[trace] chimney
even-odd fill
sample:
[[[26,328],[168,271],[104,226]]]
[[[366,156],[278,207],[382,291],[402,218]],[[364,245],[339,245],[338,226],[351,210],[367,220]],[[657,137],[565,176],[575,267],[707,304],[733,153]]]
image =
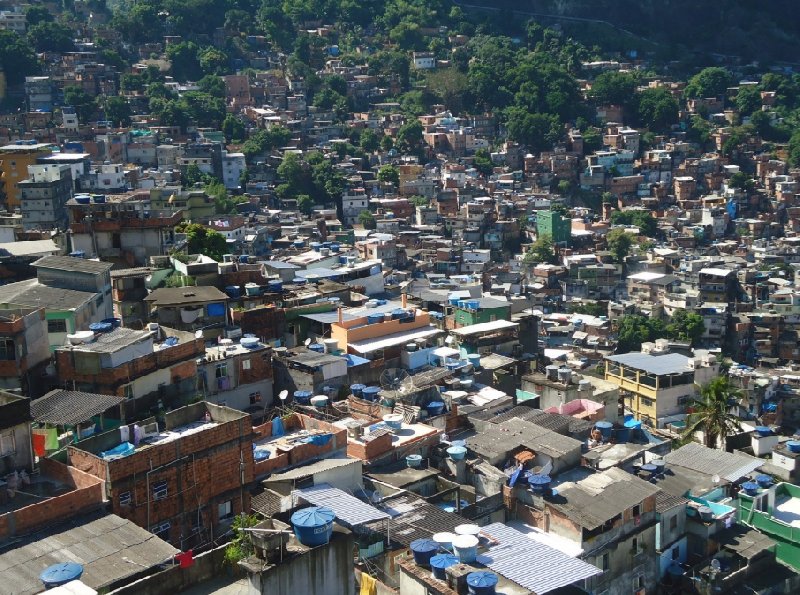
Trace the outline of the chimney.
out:
[[[402,307],[403,309],[407,308],[407,296],[405,292],[404,291],[401,295],[401,299]]]
[[[337,308],[338,319],[338,323],[340,326],[343,325],[343,310],[341,306]]]

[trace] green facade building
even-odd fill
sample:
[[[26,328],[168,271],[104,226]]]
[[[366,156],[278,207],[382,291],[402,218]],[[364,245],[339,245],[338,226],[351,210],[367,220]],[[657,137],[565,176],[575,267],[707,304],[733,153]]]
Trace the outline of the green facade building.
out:
[[[571,240],[571,219],[564,217],[561,213],[552,211],[538,211],[536,221],[537,233],[540,237],[546,234],[550,236],[555,244],[569,244]]]

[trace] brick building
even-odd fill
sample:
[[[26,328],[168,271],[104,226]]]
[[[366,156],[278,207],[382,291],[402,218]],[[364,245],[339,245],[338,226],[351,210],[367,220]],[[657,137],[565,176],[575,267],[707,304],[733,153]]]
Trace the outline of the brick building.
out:
[[[248,415],[230,408],[199,402],[165,414],[164,430],[155,429],[151,423],[142,425],[145,435],[131,453],[117,458],[107,452],[125,443],[118,429],[96,435],[67,448],[70,465],[105,481],[111,512],[135,523],[184,550],[207,543],[224,533],[236,515],[251,508],[248,489],[254,475],[252,423]]]

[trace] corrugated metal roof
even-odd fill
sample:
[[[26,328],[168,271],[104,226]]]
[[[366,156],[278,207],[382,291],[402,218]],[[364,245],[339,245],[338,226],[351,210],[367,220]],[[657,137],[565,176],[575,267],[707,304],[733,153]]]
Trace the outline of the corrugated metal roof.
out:
[[[438,532],[453,532],[456,526],[470,522],[468,519],[456,513],[448,512],[437,506],[429,503],[415,494],[405,492],[396,496],[388,498],[381,503],[381,507],[391,515],[390,532],[391,540],[407,546],[417,538],[430,538]],[[385,527],[378,523],[374,523],[368,528],[380,532],[385,531]]]
[[[107,410],[118,405],[124,401],[123,397],[90,393],[61,390],[57,389],[48,393],[44,396],[31,402],[31,414],[36,422],[58,425],[72,425],[90,420],[93,416],[101,414]]]
[[[633,352],[624,354],[606,357],[607,360],[619,363],[623,365],[657,375],[661,375],[674,374],[693,371],[695,369],[689,366],[690,358],[676,353],[671,353],[656,355]]]
[[[712,449],[696,443],[689,443],[678,449],[669,453],[664,457],[667,463],[676,465],[711,475],[716,475],[730,482],[734,482],[758,469],[764,464],[764,460],[738,453],[730,453],[722,450]]]
[[[390,518],[388,514],[364,502],[342,490],[333,487],[326,483],[322,483],[315,486],[294,491],[293,494],[315,505],[328,507],[335,512],[337,520],[351,526],[356,526],[371,522]]]
[[[282,481],[300,479],[311,476],[317,473],[337,468],[351,465],[362,464],[361,459],[339,458],[327,458],[310,464],[301,466],[281,473],[275,473],[270,476],[269,481]]]
[[[539,595],[564,587],[602,573],[598,568],[542,543],[532,540],[519,531],[500,523],[493,523],[482,528],[481,533],[491,538],[497,544],[491,546],[487,552],[478,555],[477,561],[485,565],[506,578]]]

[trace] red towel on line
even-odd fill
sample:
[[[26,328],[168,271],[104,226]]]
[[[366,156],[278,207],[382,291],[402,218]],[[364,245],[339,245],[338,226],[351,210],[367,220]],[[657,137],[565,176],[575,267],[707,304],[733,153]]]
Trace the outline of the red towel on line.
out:
[[[178,554],[175,557],[179,564],[180,568],[187,568],[193,566],[193,550],[188,550],[188,551]]]
[[[37,456],[41,457],[45,456],[46,450],[45,446],[46,440],[46,434],[37,434],[33,433],[32,436],[32,440],[34,452]]]

